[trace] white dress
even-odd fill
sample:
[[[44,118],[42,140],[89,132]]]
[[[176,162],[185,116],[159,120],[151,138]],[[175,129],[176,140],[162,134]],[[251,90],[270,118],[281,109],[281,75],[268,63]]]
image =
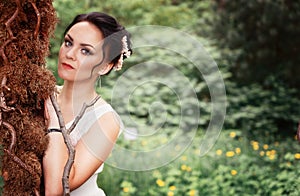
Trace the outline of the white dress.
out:
[[[72,144],[75,146],[79,140],[84,134],[88,132],[89,128],[104,114],[108,112],[112,112],[115,114],[117,118],[120,123],[121,127],[123,126],[121,121],[119,117],[112,107],[108,104],[104,104],[97,107],[97,106],[92,109],[84,114],[76,126],[76,128],[71,132],[70,137],[71,135]],[[104,164],[104,162],[98,169],[86,182],[76,189],[71,192],[71,196],[105,196],[105,194],[103,190],[98,187],[97,182],[97,177],[99,173],[103,170]],[[66,126],[67,129],[71,126],[72,122],[69,122]],[[120,128],[120,133],[122,129],[123,128]],[[93,151],[92,154],[94,154]]]

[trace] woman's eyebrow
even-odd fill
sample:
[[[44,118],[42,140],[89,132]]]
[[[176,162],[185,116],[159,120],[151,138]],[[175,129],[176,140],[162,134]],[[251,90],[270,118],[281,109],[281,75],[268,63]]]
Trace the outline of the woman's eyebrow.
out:
[[[83,43],[79,44],[82,46],[89,46],[93,48],[94,50],[95,48],[95,47],[89,44]]]
[[[81,46],[88,46],[93,48],[94,49],[96,48],[90,44],[84,43],[80,43]],[[67,36],[73,43],[73,39],[74,40],[70,34],[67,34]]]
[[[72,41],[73,41],[73,37],[72,39],[71,35],[67,34],[67,37]]]

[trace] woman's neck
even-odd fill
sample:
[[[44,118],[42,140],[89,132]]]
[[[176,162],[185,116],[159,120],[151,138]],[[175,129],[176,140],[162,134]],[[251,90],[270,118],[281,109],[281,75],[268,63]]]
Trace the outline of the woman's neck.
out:
[[[65,82],[60,93],[58,97],[58,101],[60,106],[61,107],[68,110],[72,110],[74,114],[78,114],[82,107],[84,103],[88,104],[89,103],[97,96],[97,94],[93,86],[91,85],[83,85],[80,83],[66,82],[65,80]]]

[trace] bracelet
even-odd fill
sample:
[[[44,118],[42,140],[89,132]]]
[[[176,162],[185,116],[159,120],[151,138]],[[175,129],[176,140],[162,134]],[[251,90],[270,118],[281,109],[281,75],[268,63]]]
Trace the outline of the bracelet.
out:
[[[47,130],[47,134],[53,132],[61,132],[59,133],[63,132],[59,129],[55,128],[52,128]]]

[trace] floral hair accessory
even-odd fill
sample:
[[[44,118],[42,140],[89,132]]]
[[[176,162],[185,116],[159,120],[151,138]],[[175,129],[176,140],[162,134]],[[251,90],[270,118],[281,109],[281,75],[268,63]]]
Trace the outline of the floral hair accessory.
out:
[[[131,54],[131,52],[128,48],[127,40],[127,36],[124,36],[121,41],[122,43],[122,49],[120,57],[117,64],[114,66],[114,70],[116,71],[121,70],[123,64],[124,56],[127,58],[129,58]]]

